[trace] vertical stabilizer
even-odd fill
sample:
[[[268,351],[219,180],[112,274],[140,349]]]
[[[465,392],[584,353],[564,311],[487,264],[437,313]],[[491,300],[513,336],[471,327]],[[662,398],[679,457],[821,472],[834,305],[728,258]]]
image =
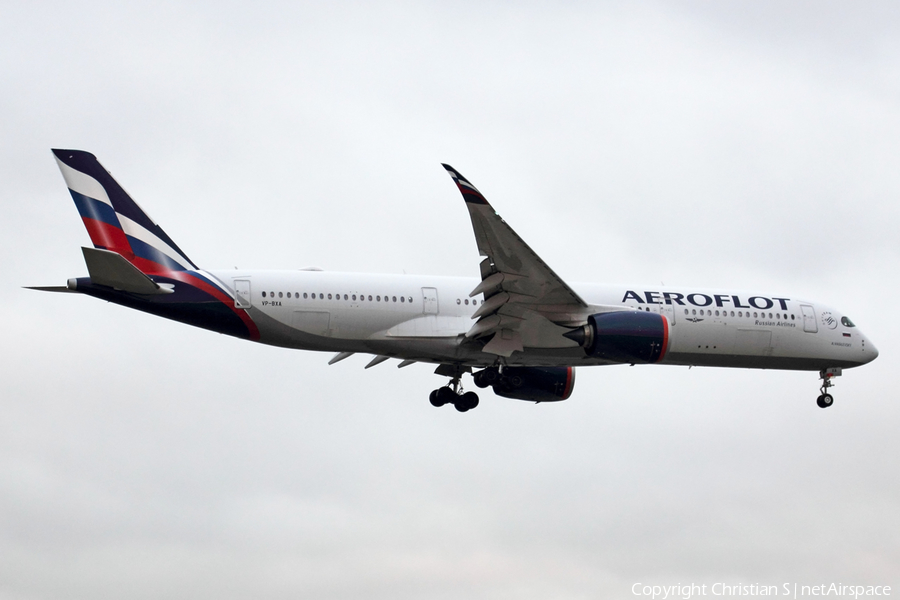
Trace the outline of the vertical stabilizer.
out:
[[[112,251],[121,255],[144,273],[158,273],[196,269],[196,265],[182,252],[175,243],[139,206],[113,178],[91,153],[77,150],[53,149],[52,151],[95,248]]]

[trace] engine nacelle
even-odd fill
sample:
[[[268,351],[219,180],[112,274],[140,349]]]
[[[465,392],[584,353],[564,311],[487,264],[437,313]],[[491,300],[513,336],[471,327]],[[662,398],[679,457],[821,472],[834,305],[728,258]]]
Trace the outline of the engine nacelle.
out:
[[[591,315],[588,319],[588,324],[565,335],[582,345],[589,356],[624,363],[656,363],[663,359],[668,349],[669,339],[669,325],[667,319],[661,314],[638,311],[622,311]]]
[[[575,372],[574,367],[505,367],[502,373],[496,368],[490,367],[474,374],[474,379],[477,386],[483,388],[490,386],[497,395],[503,397],[538,402],[560,401],[569,398],[574,388]]]

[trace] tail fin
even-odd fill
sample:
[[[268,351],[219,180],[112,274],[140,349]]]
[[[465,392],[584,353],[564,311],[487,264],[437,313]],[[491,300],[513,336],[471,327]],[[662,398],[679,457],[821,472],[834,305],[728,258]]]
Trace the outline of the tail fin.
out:
[[[120,254],[143,273],[156,273],[197,269],[196,265],[186,256],[169,236],[150,218],[101,165],[93,154],[77,150],[53,149],[53,153],[95,248],[107,250]]]

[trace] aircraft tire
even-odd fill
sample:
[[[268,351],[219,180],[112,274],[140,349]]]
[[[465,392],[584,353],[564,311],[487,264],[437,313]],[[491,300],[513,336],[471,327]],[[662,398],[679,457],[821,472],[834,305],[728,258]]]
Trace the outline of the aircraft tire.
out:
[[[468,392],[463,394],[460,401],[465,404],[468,410],[474,409],[478,406],[479,402],[479,398],[477,394],[473,392]]]
[[[456,403],[457,395],[448,387],[442,387],[435,391],[435,400],[440,403],[434,406],[442,406],[449,403]]]
[[[443,406],[443,402],[440,399],[438,394],[439,390],[433,390],[429,396],[429,401],[431,405],[435,407],[439,407]]]
[[[817,405],[821,408],[828,408],[833,404],[834,400],[832,395],[827,393],[820,395],[817,399]]]
[[[499,373],[496,368],[489,367],[477,372],[473,375],[473,379],[476,386],[483,389],[488,387],[498,382],[500,378]]]

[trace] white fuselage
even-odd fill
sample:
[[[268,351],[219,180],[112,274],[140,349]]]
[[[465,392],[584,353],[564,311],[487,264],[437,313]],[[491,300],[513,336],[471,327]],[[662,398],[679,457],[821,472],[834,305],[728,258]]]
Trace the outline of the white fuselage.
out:
[[[375,275],[304,270],[300,271],[205,271],[231,291],[259,328],[261,343],[301,349],[340,352],[364,352],[412,360],[480,366],[495,364],[498,356],[484,353],[475,344],[465,344],[465,334],[473,325],[472,315],[482,303],[482,296],[468,297],[480,280],[468,278],[410,275]],[[669,341],[662,364],[812,370],[863,365],[877,357],[877,350],[855,326],[835,309],[791,297],[731,291],[636,287],[573,283],[571,287],[591,305],[661,313],[669,323]],[[578,344],[555,334],[549,344],[538,334],[525,341],[525,352],[518,352],[503,361],[508,365],[547,366],[607,364],[605,360],[589,357]]]

